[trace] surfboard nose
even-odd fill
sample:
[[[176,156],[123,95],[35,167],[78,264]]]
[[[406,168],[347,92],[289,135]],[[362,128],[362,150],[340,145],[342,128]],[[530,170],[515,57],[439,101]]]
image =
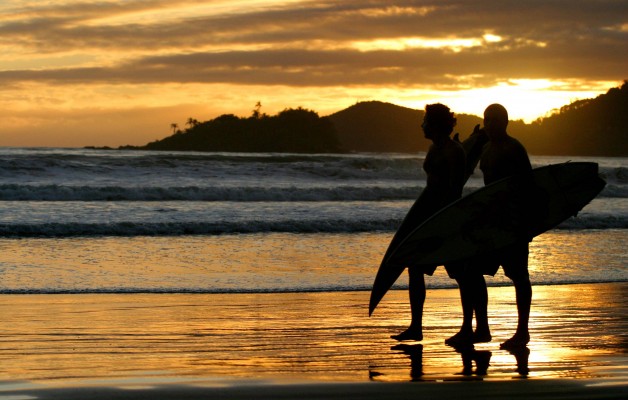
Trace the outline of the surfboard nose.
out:
[[[380,268],[376,276],[370,296],[369,307],[369,316],[371,316],[373,312],[386,293],[404,271],[406,267],[401,267],[394,265],[387,265],[386,268]]]

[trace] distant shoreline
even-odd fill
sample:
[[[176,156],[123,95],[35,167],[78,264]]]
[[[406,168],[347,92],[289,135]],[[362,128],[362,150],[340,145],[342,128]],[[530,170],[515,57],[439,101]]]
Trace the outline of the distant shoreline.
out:
[[[240,117],[228,114],[203,122],[191,119],[186,130],[181,130],[173,123],[173,135],[141,146],[86,146],[85,149],[112,150],[147,150],[225,152],[323,153],[340,154],[359,152],[388,152],[410,154],[422,151],[427,151],[430,143],[423,136],[419,126],[424,110],[417,110],[377,101],[360,102],[328,116],[320,117],[316,112],[302,108],[287,109],[273,116],[262,114],[257,110],[249,117]],[[614,88],[594,99],[580,100],[562,108],[554,114],[527,124],[520,120],[509,121],[508,131],[525,145],[529,154],[563,156],[590,156],[623,157],[628,156],[628,142],[626,138],[628,127],[625,110],[628,105],[628,81],[619,88]],[[476,115],[456,114],[457,124],[453,131],[463,140],[469,136],[475,125],[482,124],[482,119]]]
[[[203,150],[180,150],[158,149],[147,149],[140,146],[122,146],[118,147],[104,146],[85,146],[81,147],[76,147],[76,149],[108,151],[119,151],[162,152],[174,152],[191,153],[195,152],[202,153],[220,153],[245,154],[266,153],[289,154],[299,154],[308,155],[321,154],[338,155],[381,154],[389,153],[394,154],[412,155],[419,153],[426,153],[426,150],[420,150],[411,152],[391,151],[388,152],[384,151],[347,151],[328,153],[308,152],[299,153],[275,151],[260,152],[252,151],[225,151]],[[529,152],[530,156],[547,157],[589,157],[594,158],[598,157],[609,158],[627,158],[628,154],[622,155],[587,154],[540,154]],[[41,147],[44,148],[51,148],[49,147]]]

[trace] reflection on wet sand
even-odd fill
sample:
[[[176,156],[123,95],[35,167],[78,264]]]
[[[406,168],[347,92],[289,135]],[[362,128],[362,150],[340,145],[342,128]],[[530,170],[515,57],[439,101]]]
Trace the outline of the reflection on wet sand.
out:
[[[486,375],[490,364],[490,360],[492,355],[492,351],[485,350],[477,351],[473,345],[454,349],[462,356],[463,371],[460,374],[464,376],[471,376],[475,375],[480,378]],[[475,370],[472,368],[475,362]]]
[[[428,327],[426,337],[422,342],[420,357],[418,350],[410,352],[412,344],[405,344],[403,348],[393,347],[390,358],[402,355],[412,360],[405,371],[393,365],[391,361],[378,366],[375,380],[390,381],[408,379],[425,381],[483,379],[570,378],[599,378],[599,372],[612,370],[626,379],[628,313],[625,294],[628,284],[608,284],[545,286],[534,287],[531,327],[532,341],[524,348],[500,349],[498,344],[514,332],[517,320],[514,287],[489,288],[489,317],[494,338],[492,343],[478,344],[468,349],[453,349],[443,345],[443,338],[458,328],[461,319],[452,309],[444,310],[438,306],[425,313]],[[456,304],[455,292],[432,291],[427,295],[426,306],[435,295],[439,304]],[[402,310],[407,301],[403,298],[393,308]],[[462,373],[452,373],[454,366],[459,365],[462,357]],[[404,326],[408,321],[398,320],[398,326]],[[619,367],[603,367],[606,362]],[[488,369],[485,360],[489,360]]]
[[[3,317],[3,327],[0,333],[0,380],[61,381],[72,379],[137,379],[148,376],[182,376],[198,378],[253,378],[310,379],[320,381],[376,381],[509,380],[523,378],[570,378],[625,377],[625,367],[628,324],[625,295],[628,284],[597,284],[535,287],[531,331],[532,339],[527,348],[513,353],[499,348],[499,343],[511,335],[516,324],[516,312],[512,287],[489,288],[489,310],[493,342],[477,344],[472,349],[456,350],[444,344],[444,340],[458,330],[460,321],[458,290],[428,290],[425,312],[423,341],[398,344],[390,339],[389,335],[408,324],[407,291],[392,291],[371,319],[367,316],[368,292],[242,294],[211,295],[203,294],[56,295],[0,295],[0,313]]]
[[[406,344],[402,343],[391,347],[392,354],[402,354],[408,357],[409,361],[409,373],[410,381],[461,380],[481,380],[490,375],[489,368],[491,364],[492,351],[488,350],[478,350],[472,345],[461,347],[451,348],[452,352],[458,353],[461,357],[462,367],[462,371],[449,376],[425,376],[424,369],[424,360],[423,356],[424,348],[423,344]],[[506,351],[515,357],[513,361],[514,370],[519,375],[511,378],[527,378],[529,374],[529,362],[530,348],[525,347],[511,348]],[[370,380],[376,381],[384,378],[385,374],[371,368],[369,372],[369,376]]]
[[[527,346],[525,347],[508,349],[509,353],[511,353],[515,358],[517,367],[515,372],[518,372],[521,377],[526,378],[529,373],[529,362],[530,350]]]
[[[424,374],[423,371],[423,344],[400,344],[395,346],[390,349],[394,351],[399,351],[406,355],[410,358],[410,377],[412,381],[421,380]]]

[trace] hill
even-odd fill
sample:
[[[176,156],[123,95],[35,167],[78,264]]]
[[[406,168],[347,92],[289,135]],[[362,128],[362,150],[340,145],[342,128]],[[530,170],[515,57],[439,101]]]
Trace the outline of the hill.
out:
[[[561,108],[549,116],[527,124],[519,120],[509,122],[508,132],[523,143],[531,154],[544,155],[557,155],[628,156],[628,83],[624,82],[621,87],[612,89],[596,98],[577,101]],[[419,127],[425,112],[376,101],[358,103],[329,117],[338,130],[338,138],[343,148],[358,151],[408,152],[425,151],[430,144],[423,136]],[[468,137],[475,125],[483,123],[481,118],[474,115],[456,114],[457,122],[454,132],[459,132],[461,139]]]
[[[342,147],[354,151],[379,152],[409,152],[426,151],[431,143],[423,137],[423,133],[420,126],[424,116],[424,110],[416,110],[387,103],[375,101],[357,103],[346,109],[328,116],[336,127],[338,134],[338,139]],[[482,119],[474,115],[456,114],[457,122],[454,132],[460,132],[463,138],[472,132],[474,125],[482,123]]]
[[[608,92],[593,99],[580,100],[563,107],[555,113],[546,118],[538,119],[529,126],[527,134],[530,138],[538,137],[542,138],[532,152],[536,154],[563,155],[628,156],[628,82],[624,81],[623,85],[618,88],[612,88]]]
[[[212,120],[199,122],[190,118],[189,122],[190,127],[184,131],[179,130],[169,137],[149,143],[142,147],[125,146],[126,149],[192,151],[238,152],[281,152],[304,153],[332,153],[341,151],[337,138],[336,130],[332,122],[326,117],[320,117],[316,112],[302,108],[294,109],[287,109],[274,116],[259,113],[260,104],[250,117],[243,118],[228,114],[220,116]]]
[[[328,116],[337,129],[338,139],[342,147],[356,151],[385,152],[414,152],[424,149],[425,144],[421,142],[420,125],[424,112],[382,102],[372,101],[358,103],[348,108]]]

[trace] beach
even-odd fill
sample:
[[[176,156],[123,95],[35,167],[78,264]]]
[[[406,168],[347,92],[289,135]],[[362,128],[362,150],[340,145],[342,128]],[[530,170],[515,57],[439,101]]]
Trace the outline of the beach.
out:
[[[456,289],[428,290],[425,312],[425,337],[423,341],[398,343],[388,337],[407,325],[409,313],[405,290],[391,291],[370,319],[367,314],[368,292],[239,294],[100,294],[0,295],[3,323],[1,350],[0,397],[31,396],[38,398],[163,398],[197,398],[220,394],[221,398],[274,398],[279,394],[288,398],[331,398],[354,394],[360,398],[387,398],[383,394],[416,395],[429,392],[441,398],[458,383],[474,387],[470,396],[498,397],[522,391],[543,398],[569,394],[566,398],[618,398],[628,390],[628,305],[625,298],[628,283],[535,286],[531,323],[531,341],[527,348],[514,352],[499,349],[499,344],[513,333],[516,323],[513,287],[489,287],[489,314],[494,341],[459,352],[443,344],[444,339],[456,332],[461,317]],[[308,397],[299,392],[306,386]]]
[[[492,342],[459,351],[444,345],[444,340],[459,330],[462,310],[455,282],[440,268],[427,280],[423,341],[399,343],[389,338],[409,325],[407,274],[403,274],[370,318],[367,305],[375,274],[394,232],[427,181],[421,167],[425,154],[264,154],[141,152],[46,148],[0,148],[0,399],[141,399],[220,398],[228,399],[435,398],[625,398],[628,385],[627,360],[628,218],[627,158],[556,157],[532,156],[534,167],[571,161],[596,161],[608,186],[579,213],[530,243],[529,269],[534,290],[530,328],[532,339],[527,347],[511,353],[498,346],[515,332],[516,316],[513,287],[502,272],[488,279]],[[465,194],[484,186],[480,175],[473,175],[465,188]]]

